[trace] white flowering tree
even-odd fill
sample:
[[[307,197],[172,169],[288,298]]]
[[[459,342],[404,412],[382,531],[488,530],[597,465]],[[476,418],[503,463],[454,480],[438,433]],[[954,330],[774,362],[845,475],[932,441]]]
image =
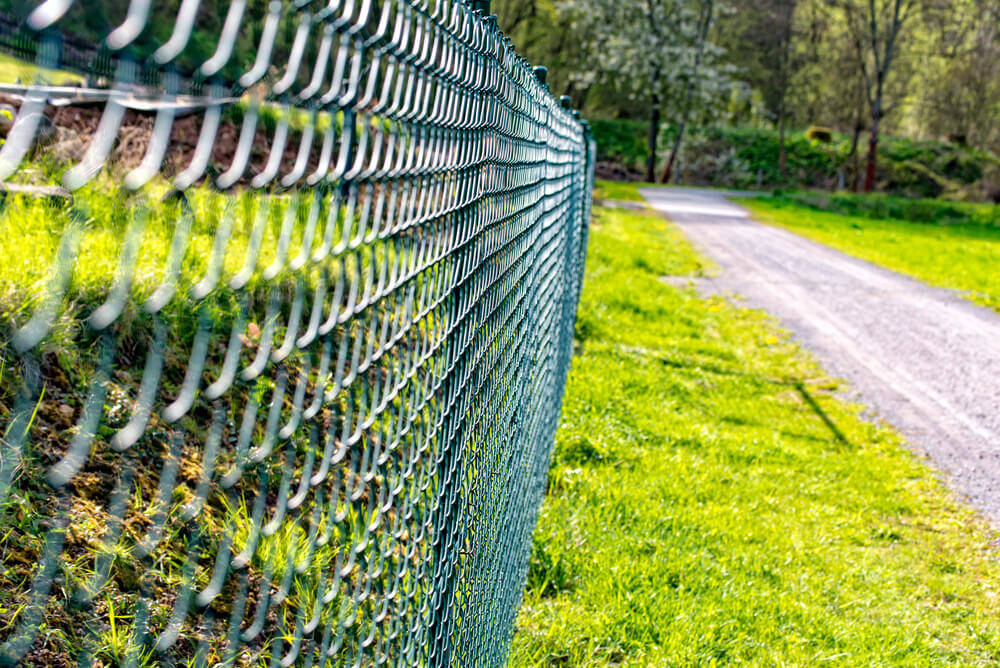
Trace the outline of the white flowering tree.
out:
[[[657,140],[662,119],[673,120],[678,127],[672,155],[679,149],[684,127],[693,112],[712,99],[730,84],[724,67],[718,63],[722,50],[711,43],[709,36],[718,0],[566,0],[561,9],[572,14],[574,30],[588,42],[587,49],[594,61],[593,70],[614,79],[615,88],[649,108],[648,158],[646,168],[646,181],[654,181],[657,161]]]

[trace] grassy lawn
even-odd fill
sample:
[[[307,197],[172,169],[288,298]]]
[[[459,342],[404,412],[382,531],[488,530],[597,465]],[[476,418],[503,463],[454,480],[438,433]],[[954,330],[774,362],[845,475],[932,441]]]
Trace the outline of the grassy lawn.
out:
[[[157,490],[173,433],[183,436],[184,448],[169,506],[171,513],[195,498],[210,415],[199,402],[173,427],[154,412],[141,440],[119,456],[108,443],[132,416],[154,330],[152,319],[139,308],[131,308],[111,326],[117,346],[114,373],[107,381],[103,412],[86,465],[73,478],[69,494],[55,493],[44,476],[66,451],[98,367],[102,346],[81,320],[106,298],[117,273],[122,247],[134,243],[135,265],[127,287],[136,306],[173,280],[179,295],[157,313],[168,329],[158,397],[178,397],[188,369],[190,352],[202,314],[213,322],[216,334],[230,331],[241,311],[237,296],[246,295],[246,320],[258,330],[246,329],[238,363],[245,368],[258,353],[261,334],[256,322],[266,326],[268,286],[291,300],[297,277],[286,271],[267,281],[262,269],[279,260],[280,237],[287,239],[282,263],[322,244],[323,225],[308,226],[311,199],[284,193],[263,198],[248,190],[231,196],[198,186],[185,192],[192,216],[174,199],[162,200],[167,187],[160,181],[128,199],[108,175],[79,191],[72,202],[10,194],[0,215],[0,307],[0,456],[9,456],[6,442],[21,383],[20,360],[9,348],[12,332],[26,321],[46,294],[52,262],[65,238],[75,239],[78,253],[60,317],[35,353],[46,365],[44,384],[31,418],[30,435],[17,453],[17,483],[0,496],[0,639],[6,640],[28,612],[35,566],[40,562],[53,518],[64,513],[71,525],[59,565],[60,592],[45,610],[38,641],[24,665],[74,665],[86,646],[96,656],[95,666],[162,665],[162,661],[148,652],[132,663],[131,636],[113,623],[97,628],[92,619],[132,619],[145,596],[133,574],[158,595],[149,605],[151,624],[163,628],[173,609],[173,599],[159,592],[182,591],[190,534],[204,536],[204,554],[213,554],[231,526],[235,554],[250,543],[254,496],[238,484],[229,495],[213,491],[194,519],[168,521],[152,557],[144,557],[130,547],[144,541],[157,508]],[[288,572],[289,552],[306,553],[305,531],[298,524],[286,522],[272,535],[256,538],[255,568],[272,569],[276,582]],[[211,291],[201,302],[184,297],[208,271],[216,244],[216,229],[229,227],[228,242],[218,247],[219,280],[227,282],[242,271],[254,236],[261,246],[243,288]],[[110,521],[107,501],[120,471],[134,466],[134,493],[120,543],[104,545]],[[329,573],[340,545],[334,539],[312,553],[292,594],[293,609],[306,609],[303,600],[319,573]],[[250,399],[272,391],[275,382],[267,372],[254,383],[237,383],[220,404],[233,425]],[[69,593],[88,590],[106,554],[114,555],[107,567],[111,577],[91,606],[68,604]],[[212,344],[205,355],[203,375],[218,379],[227,348]],[[283,363],[290,378],[298,377],[311,352],[294,348]],[[276,489],[286,458],[274,456],[261,463]],[[282,445],[286,452],[306,452],[301,430]],[[179,276],[171,279],[171,247],[184,250]],[[210,646],[206,662],[223,665],[223,645]],[[302,280],[311,290],[320,271],[313,267]],[[220,453],[219,466],[230,467],[236,456]],[[174,242],[178,230],[189,232],[185,247]],[[283,341],[285,322],[277,323],[274,340]],[[209,570],[198,570],[199,587],[206,587]],[[326,203],[318,220],[326,220],[330,205]]]
[[[763,314],[665,285],[661,275],[698,273],[704,264],[677,231],[661,218],[613,209],[597,209],[577,330],[578,349],[570,376],[546,500],[540,516],[525,597],[512,650],[514,666],[699,665],[742,662],[760,665],[985,665],[1000,662],[1000,610],[995,533],[944,489],[929,470],[903,449],[896,433],[870,424],[834,394],[838,386]]]
[[[872,218],[864,214],[850,215],[818,210],[778,198],[770,199],[762,198],[740,201],[759,221],[780,226],[858,257],[911,276],[933,285],[960,290],[971,300],[1000,312],[1000,227],[976,222],[921,223],[893,218]],[[969,214],[985,218],[985,206]]]
[[[632,182],[621,182],[596,180],[594,190],[594,198],[600,200],[635,201],[644,201],[637,189],[637,184]]]
[[[638,189],[642,187],[663,188],[687,188],[687,186],[678,186],[674,184],[651,183],[645,182],[628,182],[596,180],[594,190],[594,199],[601,201],[632,201],[641,202],[645,201]],[[700,190],[714,190],[731,192],[733,189],[722,186],[695,186]]]
[[[55,85],[69,85],[83,81],[83,77],[72,73],[44,68],[39,68],[33,64],[4,54],[0,54],[0,83],[12,83],[19,80],[23,83],[31,83],[39,74],[46,81]]]

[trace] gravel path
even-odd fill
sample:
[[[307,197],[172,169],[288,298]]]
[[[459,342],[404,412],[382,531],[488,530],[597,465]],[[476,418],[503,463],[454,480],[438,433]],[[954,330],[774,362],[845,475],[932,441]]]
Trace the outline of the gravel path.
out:
[[[969,303],[952,291],[931,287],[783,230],[751,221],[745,210],[725,200],[725,192],[688,189],[642,189],[642,193],[653,207],[668,215],[699,248],[722,268],[720,275],[704,282],[707,291],[744,296],[748,304],[775,314],[806,348],[812,351],[830,373],[848,380],[860,400],[878,416],[905,434],[912,450],[928,455],[950,484],[1000,527],[1000,316]]]

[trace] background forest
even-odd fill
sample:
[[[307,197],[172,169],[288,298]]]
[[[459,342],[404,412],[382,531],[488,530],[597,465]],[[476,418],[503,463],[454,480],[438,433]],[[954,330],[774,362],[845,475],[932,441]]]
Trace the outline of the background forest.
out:
[[[591,122],[598,145],[599,177],[740,187],[883,191],[906,196],[1000,201],[1000,0],[494,0],[490,9],[519,52],[533,65],[547,65],[552,92],[567,95]],[[62,64],[93,77],[113,78],[113,64],[102,56],[99,37],[125,20],[130,0],[73,3],[63,31]],[[311,3],[247,1],[232,60],[218,74],[234,79],[254,65],[268,13],[307,10]],[[198,2],[194,34],[175,63],[189,76],[214,53],[227,16],[243,3]],[[138,63],[152,63],[157,48],[169,42],[181,0],[153,0],[150,26],[129,49]],[[6,43],[36,0],[0,0],[0,43],[17,54],[19,45]],[[297,30],[294,22],[283,22],[270,59],[273,77],[276,63],[286,62]],[[381,0],[367,4],[369,21],[378,22]],[[330,7],[355,8],[354,3],[328,3]]]
[[[519,50],[533,63],[548,65],[553,91],[567,94],[594,124],[603,176],[747,187],[811,187],[885,191],[916,196],[944,196],[956,199],[998,199],[1000,187],[1000,0],[498,0],[492,7]]]

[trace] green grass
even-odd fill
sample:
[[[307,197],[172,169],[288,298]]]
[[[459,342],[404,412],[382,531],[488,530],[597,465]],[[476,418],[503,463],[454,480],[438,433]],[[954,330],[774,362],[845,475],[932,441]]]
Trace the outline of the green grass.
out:
[[[512,666],[703,665],[741,662],[758,665],[986,665],[1000,662],[1000,606],[997,599],[999,571],[992,530],[946,491],[930,471],[905,450],[894,432],[871,424],[835,394],[839,387],[765,315],[665,285],[661,275],[700,273],[704,264],[674,228],[658,217],[597,208],[577,331],[577,352],[570,375],[547,494],[535,538],[528,585],[512,649]]]
[[[943,224],[968,223],[1000,227],[1000,206],[986,203],[964,202],[930,198],[916,199],[876,193],[862,194],[847,192],[813,191],[774,192],[771,201],[801,205],[816,210],[875,219],[892,219],[911,222]]]
[[[594,186],[594,198],[600,200],[635,201],[643,202],[645,200],[638,191],[638,187],[643,184],[631,182],[621,182],[596,180]]]
[[[41,295],[51,273],[50,269],[64,232],[75,223],[79,229],[79,255],[69,290],[76,300],[89,301],[102,297],[116,271],[122,238],[130,226],[137,225],[142,238],[133,285],[137,298],[142,299],[160,283],[176,225],[182,218],[182,210],[177,200],[161,201],[167,187],[162,183],[153,184],[148,194],[130,197],[108,177],[102,177],[76,195],[77,207],[62,199],[47,199],[20,194],[11,196],[0,211],[0,256],[7,259],[0,267],[0,285],[18,294],[5,300],[8,307],[18,303],[29,303]],[[206,187],[197,187],[187,193],[196,212],[206,214],[195,218],[186,248],[183,278],[198,280],[205,273],[214,240],[214,231],[227,206],[242,207],[245,215],[237,217],[237,227],[233,234],[235,244],[226,250],[228,276],[238,270],[259,204],[248,193],[229,198]],[[273,237],[281,221],[281,211],[271,212],[267,233]],[[274,244],[264,244],[263,249],[271,248]]]
[[[72,73],[38,67],[31,63],[0,53],[0,83],[12,83],[19,80],[23,83],[28,83],[34,81],[39,76],[44,80],[54,85],[69,85],[83,81],[83,77]]]
[[[36,351],[46,365],[43,390],[35,409],[16,484],[0,508],[0,638],[18,626],[26,605],[33,569],[42,554],[47,524],[60,508],[43,475],[63,451],[74,426],[73,411],[82,404],[101,352],[94,333],[81,322],[107,296],[129,237],[138,240],[134,274],[128,286],[134,304],[139,304],[167,279],[171,245],[178,227],[190,226],[175,297],[159,314],[168,324],[170,333],[159,387],[163,397],[176,397],[187,369],[187,356],[202,307],[221,332],[229,331],[237,310],[234,290],[216,290],[197,303],[186,294],[207,272],[217,229],[230,212],[235,219],[222,255],[220,284],[224,285],[243,268],[255,229],[262,246],[245,289],[250,323],[265,323],[266,285],[281,291],[290,301],[297,277],[285,269],[268,282],[262,272],[278,257],[279,236],[287,235],[286,267],[305,247],[319,248],[330,204],[322,205],[315,230],[309,232],[310,199],[279,192],[263,196],[250,190],[219,193],[204,185],[184,193],[195,216],[188,221],[176,199],[163,199],[168,186],[159,180],[139,194],[128,194],[115,184],[116,175],[103,175],[68,199],[9,194],[0,212],[0,328],[0,439],[5,438],[21,381],[18,358],[9,347],[10,335],[31,316],[50,282],[50,269],[62,239],[76,237],[79,249],[58,322]],[[144,366],[127,360],[144,360],[151,342],[152,320],[138,308],[130,308],[112,325],[119,354],[88,465],[73,477],[74,495],[68,512],[72,527],[60,566],[64,592],[86,587],[94,576],[95,558],[106,551],[107,493],[120,469],[136,466],[133,506],[149,517],[160,511],[157,488],[160,465],[168,457],[171,428],[154,414],[142,440],[121,457],[113,453],[107,441],[130,419]],[[214,538],[204,549],[213,550],[232,523],[236,553],[248,542],[252,497],[243,487],[235,497],[213,493],[196,519],[187,524],[172,520],[152,558],[144,560],[120,544],[113,547],[114,576],[94,604],[92,614],[110,622],[94,641],[94,652],[103,665],[123,665],[132,648],[126,634],[134,621],[130,615],[140,597],[137,572],[157,590],[180,589],[189,530]],[[88,637],[89,618],[83,609],[55,600],[45,611],[41,647],[54,662],[74,663]],[[210,419],[198,403],[180,422],[186,441],[170,508],[189,502],[200,473],[201,450]],[[287,522],[277,534],[261,538],[252,563],[259,574],[270,563],[276,578],[285,568],[288,554],[306,553],[305,530]],[[254,384],[234,387],[226,404],[227,419],[235,421],[252,393],[267,397],[275,381],[263,376]],[[308,577],[330,570],[338,545],[335,539],[313,554]],[[218,378],[225,348],[210,349],[204,366],[207,377]],[[151,608],[152,623],[162,628],[171,611],[170,600],[160,597]],[[255,335],[248,328],[240,362],[247,365],[257,350]],[[306,589],[289,594],[293,609],[313,609]],[[306,354],[296,349],[284,362],[290,374],[298,374]],[[129,541],[141,542],[147,529],[138,521],[123,529]],[[309,446],[308,437],[298,433],[284,447],[303,454]],[[266,461],[274,487],[282,476],[278,457]],[[300,273],[308,286],[317,280],[318,268]],[[221,647],[212,646],[210,664],[221,660]],[[142,655],[140,665],[159,665],[158,659]],[[198,587],[206,586],[208,571],[198,571]],[[374,263],[393,250],[379,247]],[[278,326],[274,340],[283,341],[284,325]]]
[[[1000,312],[1000,227],[979,222],[996,215],[996,208],[988,205],[971,208],[966,222],[930,223],[915,223],[893,218],[869,218],[865,211],[852,215],[821,211],[780,198],[766,199],[748,199],[741,202],[762,222],[780,226],[858,257],[914,277],[932,285],[959,290],[972,301]],[[943,220],[954,220],[943,215]]]

